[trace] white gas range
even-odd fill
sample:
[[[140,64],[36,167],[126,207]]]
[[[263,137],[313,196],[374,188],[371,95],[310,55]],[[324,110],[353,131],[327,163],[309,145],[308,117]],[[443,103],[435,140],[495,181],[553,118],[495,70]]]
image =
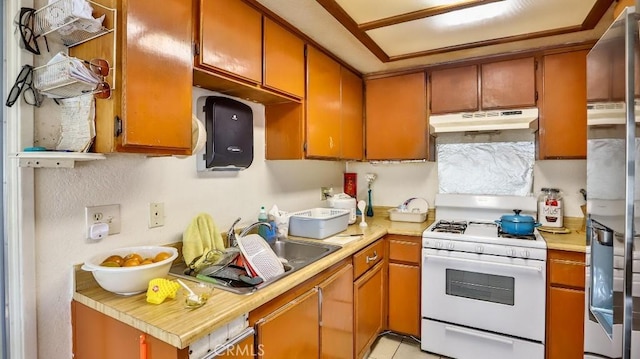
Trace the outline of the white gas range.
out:
[[[515,237],[502,234],[495,222],[503,215],[513,214],[514,209],[522,210],[522,215],[536,215],[536,197],[460,195],[439,194],[436,198],[436,221],[423,232],[421,301],[422,321],[422,350],[460,359],[506,358],[523,359],[544,359],[546,268],[546,243],[536,230],[530,236]]]

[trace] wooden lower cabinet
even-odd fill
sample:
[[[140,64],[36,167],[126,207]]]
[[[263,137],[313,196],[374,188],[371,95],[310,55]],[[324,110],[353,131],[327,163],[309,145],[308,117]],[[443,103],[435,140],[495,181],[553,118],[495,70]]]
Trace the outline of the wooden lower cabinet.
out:
[[[387,329],[404,334],[420,337],[420,285],[421,271],[420,267],[421,249],[421,237],[416,237],[393,235],[386,235],[389,248],[388,281],[388,324]]]
[[[584,288],[585,272],[585,257],[584,253],[564,251],[549,250],[547,263],[548,271],[546,337],[546,359],[582,359],[584,344],[584,314],[585,292]]]
[[[123,359],[185,359],[189,357],[188,349],[179,349],[106,315],[77,302],[72,301],[71,307],[73,328],[73,358],[78,359],[110,359],[114,358]]]
[[[347,258],[341,262],[288,291],[249,313],[249,324],[256,328],[255,345],[256,358],[266,359],[297,358],[314,359],[312,358],[353,359],[353,330],[354,326],[353,303],[353,267],[351,258]]]
[[[354,316],[355,320],[354,331],[355,358],[363,358],[371,345],[385,326],[385,300],[384,296],[385,290],[384,284],[385,272],[385,261],[381,261],[354,282]]]
[[[320,320],[320,358],[325,359],[353,359],[353,292],[352,288],[353,282],[353,267],[350,263],[318,286],[321,295],[320,310],[321,315]]]
[[[319,339],[319,333],[318,288],[313,288],[307,292],[260,320],[256,324],[256,331],[257,357],[265,359],[298,358],[317,358],[320,346]]]

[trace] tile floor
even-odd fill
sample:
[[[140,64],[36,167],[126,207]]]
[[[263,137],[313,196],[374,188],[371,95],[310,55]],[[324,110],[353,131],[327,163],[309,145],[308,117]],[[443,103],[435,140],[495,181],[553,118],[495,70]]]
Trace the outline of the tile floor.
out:
[[[370,354],[368,359],[448,359],[445,357],[441,357],[437,355],[427,353],[420,350],[420,343],[409,337],[405,337],[393,334],[386,334],[379,337],[372,347]]]

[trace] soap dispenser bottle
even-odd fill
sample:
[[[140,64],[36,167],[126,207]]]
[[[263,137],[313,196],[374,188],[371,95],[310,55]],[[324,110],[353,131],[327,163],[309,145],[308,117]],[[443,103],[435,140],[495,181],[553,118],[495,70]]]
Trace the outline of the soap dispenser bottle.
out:
[[[260,213],[259,211],[258,221],[268,223],[268,216],[264,206],[261,206]],[[268,239],[268,230],[267,226],[259,225],[258,228],[258,234],[266,240]]]

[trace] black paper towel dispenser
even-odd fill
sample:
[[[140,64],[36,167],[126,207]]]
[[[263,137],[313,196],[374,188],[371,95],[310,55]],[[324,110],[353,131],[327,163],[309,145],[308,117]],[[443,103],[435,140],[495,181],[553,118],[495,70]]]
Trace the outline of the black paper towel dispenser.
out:
[[[203,115],[207,134],[206,146],[202,153],[197,155],[198,171],[219,170],[243,170],[251,165],[253,158],[253,113],[250,106],[230,98],[217,96],[207,96],[197,99],[199,118]]]

